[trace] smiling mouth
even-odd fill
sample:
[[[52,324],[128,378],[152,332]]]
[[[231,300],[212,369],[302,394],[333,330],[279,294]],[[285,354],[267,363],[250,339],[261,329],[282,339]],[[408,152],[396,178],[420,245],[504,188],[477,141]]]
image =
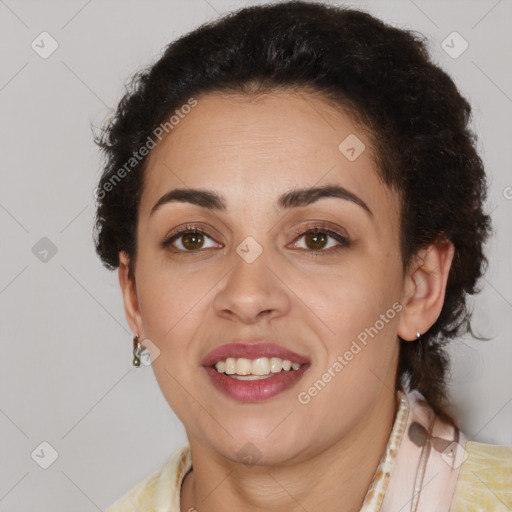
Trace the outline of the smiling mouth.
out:
[[[245,340],[241,342],[234,342],[219,346],[212,350],[202,359],[201,364],[214,387],[228,397],[238,402],[251,403],[263,402],[282,393],[296,385],[301,379],[310,366],[310,360],[307,356],[299,354],[280,345],[264,340]]]
[[[233,379],[240,380],[261,380],[269,378],[280,373],[299,370],[302,365],[299,363],[293,363],[287,359],[282,359],[278,357],[261,357],[253,360],[246,358],[237,358],[229,357],[224,360],[220,360],[213,366],[218,373],[224,374]]]

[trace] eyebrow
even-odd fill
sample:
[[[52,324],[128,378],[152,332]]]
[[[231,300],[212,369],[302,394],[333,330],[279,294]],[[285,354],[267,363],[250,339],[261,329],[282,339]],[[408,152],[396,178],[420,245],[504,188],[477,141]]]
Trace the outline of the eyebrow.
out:
[[[364,201],[357,195],[343,187],[338,185],[326,185],[319,187],[305,188],[292,190],[281,195],[278,199],[278,205],[280,209],[288,209],[296,207],[306,206],[323,198],[337,198],[349,201],[359,206],[367,212],[373,218],[373,213]],[[150,216],[163,205],[172,202],[186,202],[210,210],[224,211],[227,209],[226,202],[223,196],[212,190],[183,188],[169,191],[160,198],[151,209]]]

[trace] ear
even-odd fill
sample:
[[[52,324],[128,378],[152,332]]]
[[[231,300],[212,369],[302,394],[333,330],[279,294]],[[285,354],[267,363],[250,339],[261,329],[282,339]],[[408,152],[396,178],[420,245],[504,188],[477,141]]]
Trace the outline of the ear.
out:
[[[403,292],[401,303],[403,307],[400,317],[398,328],[398,335],[404,340],[416,340],[417,332],[423,334],[434,324],[441,312],[443,305],[448,277],[454,255],[454,247],[451,241],[444,239],[419,251],[417,255],[413,258],[405,276]]]
[[[121,287],[124,305],[125,314],[129,325],[133,333],[142,333],[142,324],[135,283],[129,276],[129,256],[123,251],[119,251],[119,263],[118,272],[119,282]]]

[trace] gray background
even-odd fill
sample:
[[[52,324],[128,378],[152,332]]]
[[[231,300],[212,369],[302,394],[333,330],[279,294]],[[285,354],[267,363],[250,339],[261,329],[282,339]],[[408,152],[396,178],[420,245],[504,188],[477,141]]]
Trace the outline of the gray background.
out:
[[[100,156],[92,141],[90,125],[99,126],[123,94],[123,84],[134,71],[154,60],[171,39],[232,9],[257,2],[219,0],[155,1],[44,1],[0,0],[0,117],[1,163],[0,213],[1,238],[0,303],[1,368],[0,401],[0,511],[102,511],[130,487],[165,463],[169,456],[186,441],[183,427],[168,407],[154,379],[151,367],[131,367],[131,333],[125,320],[116,272],[105,271],[95,254],[92,241],[93,189],[100,172]],[[511,35],[512,1],[396,1],[350,2],[398,26],[426,33],[434,59],[449,72],[473,106],[479,146],[490,176],[488,211],[492,211],[496,234],[489,246],[490,267],[474,305],[476,330],[494,339],[484,343],[467,338],[453,346],[454,368],[450,390],[456,416],[470,438],[485,442],[512,445],[512,324],[512,278],[511,249],[512,183],[510,143],[512,110]],[[470,44],[458,58],[450,57],[440,45],[455,30]],[[56,51],[45,60],[30,46],[33,40],[43,52],[40,33],[46,31],[59,43]],[[455,52],[461,49],[461,40],[447,39]],[[52,47],[49,38],[44,41],[45,52]]]

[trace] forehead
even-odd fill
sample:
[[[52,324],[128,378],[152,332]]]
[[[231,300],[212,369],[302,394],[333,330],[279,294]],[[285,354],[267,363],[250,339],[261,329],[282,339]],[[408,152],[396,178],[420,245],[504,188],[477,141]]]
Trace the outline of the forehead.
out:
[[[175,124],[169,134],[150,153],[146,167],[145,184],[141,204],[141,216],[148,215],[151,208],[161,195],[173,188],[206,188],[219,191],[231,205],[248,206],[247,198],[270,199],[269,194],[273,192],[276,196],[295,187],[310,187],[328,182],[341,184],[370,203],[396,201],[391,192],[379,177],[368,134],[340,108],[336,108],[319,97],[305,93],[280,91],[257,96],[221,93],[210,93],[197,97],[197,104]]]

